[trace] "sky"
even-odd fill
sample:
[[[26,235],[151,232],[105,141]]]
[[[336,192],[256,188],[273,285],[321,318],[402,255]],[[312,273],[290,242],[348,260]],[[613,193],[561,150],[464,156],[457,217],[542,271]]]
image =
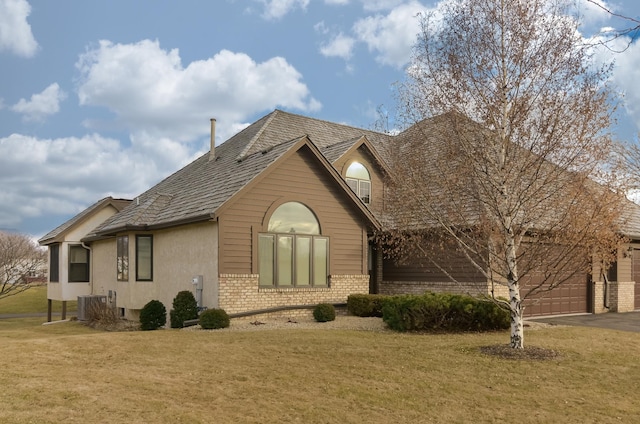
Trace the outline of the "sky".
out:
[[[275,108],[299,114],[364,128],[373,128],[379,108],[394,115],[396,84],[403,80],[419,27],[417,13],[436,10],[438,1],[368,0],[218,0],[214,1],[114,0],[99,2],[80,0],[0,0],[0,230],[19,232],[38,238],[104,197],[133,198],[209,150],[210,118],[217,118],[216,141],[217,145]],[[616,130],[620,138],[633,139],[640,129],[640,51],[638,42],[623,38],[616,41],[623,53],[600,52],[603,61],[615,56],[615,67],[611,79],[622,95]],[[623,28],[630,25],[584,0],[579,0],[584,23],[580,30],[588,38],[608,27]],[[640,19],[640,3],[635,0],[595,1],[615,13]]]

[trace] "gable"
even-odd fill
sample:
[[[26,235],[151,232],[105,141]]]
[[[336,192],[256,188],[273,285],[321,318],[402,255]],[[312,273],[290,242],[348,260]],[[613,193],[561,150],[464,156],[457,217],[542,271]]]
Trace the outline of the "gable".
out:
[[[275,166],[264,172],[257,181],[241,193],[218,217],[220,228],[220,273],[255,273],[256,258],[253,252],[258,233],[266,231],[267,222],[271,212],[281,204],[290,201],[299,202],[310,208],[317,217],[320,224],[322,235],[330,237],[331,247],[331,270],[343,274],[361,274],[366,263],[367,231],[373,225],[362,212],[352,194],[344,188],[318,159],[311,145],[303,144]]]
[[[115,199],[108,197],[95,203],[42,237],[39,241],[40,245],[45,245],[69,240],[78,241],[114,216],[127,206],[131,201],[127,199]]]

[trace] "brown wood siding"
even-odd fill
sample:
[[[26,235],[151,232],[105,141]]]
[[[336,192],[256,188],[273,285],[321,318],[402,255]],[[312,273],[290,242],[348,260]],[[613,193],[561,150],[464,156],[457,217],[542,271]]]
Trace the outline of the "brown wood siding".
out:
[[[384,175],[378,164],[368,152],[366,147],[361,146],[356,151],[341,158],[334,163],[334,167],[339,171],[341,176],[345,178],[348,166],[354,161],[359,162],[365,166],[370,173],[371,183],[371,202],[368,206],[371,211],[377,215],[382,212],[384,205]]]
[[[383,279],[386,281],[414,281],[432,283],[451,281],[450,277],[428,260],[422,259],[405,259],[401,264],[392,259],[383,259]],[[442,251],[435,260],[438,264],[458,282],[471,283],[486,283],[486,278],[463,254],[453,251]]]
[[[330,237],[330,274],[356,275],[361,274],[366,264],[366,246],[363,242],[366,231],[363,220],[347,196],[307,148],[303,147],[299,151],[285,159],[278,167],[267,174],[254,186],[247,191],[228,208],[219,219],[220,227],[220,274],[248,274],[257,272],[257,266],[254,262],[253,248],[257,239],[257,233],[262,232],[266,214],[271,212],[272,206],[288,201],[296,201],[304,203],[316,214],[320,223],[322,235]]]

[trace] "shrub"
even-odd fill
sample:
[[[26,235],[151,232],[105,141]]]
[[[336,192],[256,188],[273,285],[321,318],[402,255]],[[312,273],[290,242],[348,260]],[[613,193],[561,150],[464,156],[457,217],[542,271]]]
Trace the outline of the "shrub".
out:
[[[216,329],[225,328],[229,327],[230,323],[230,319],[228,315],[225,310],[218,308],[213,308],[203,311],[200,315],[200,324],[201,328],[206,329]]]
[[[330,304],[326,303],[320,303],[314,308],[313,313],[314,319],[318,322],[326,322],[335,320],[336,315],[334,306]]]
[[[183,291],[180,291],[173,300],[172,308],[170,312],[170,324],[171,328],[182,328],[184,325],[184,321],[198,318],[198,311],[197,302],[192,292],[187,290]]]
[[[389,296],[377,294],[353,294],[348,296],[347,301],[347,309],[350,314],[361,317],[382,317],[382,309],[383,301]]]
[[[383,319],[389,328],[399,331],[488,331],[508,328],[510,324],[509,312],[494,303],[469,296],[440,293],[426,293],[421,296],[409,295],[395,296],[385,299],[383,303]]]
[[[166,308],[160,301],[156,300],[150,300],[142,309],[140,315],[140,324],[142,330],[155,330],[165,325],[166,323]]]
[[[89,325],[94,326],[107,327],[112,326],[116,324],[121,320],[115,308],[109,306],[105,303],[101,302],[91,302],[88,309],[87,314],[88,321]]]

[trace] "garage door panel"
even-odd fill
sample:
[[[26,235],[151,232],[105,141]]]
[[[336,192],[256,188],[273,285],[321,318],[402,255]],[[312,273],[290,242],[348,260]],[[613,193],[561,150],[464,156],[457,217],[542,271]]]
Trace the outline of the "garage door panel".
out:
[[[523,315],[527,316],[554,315],[591,312],[588,309],[588,299],[589,293],[588,276],[584,275],[574,275],[558,287],[550,291],[541,292],[531,296],[524,302],[525,310]],[[533,275],[525,279],[521,284],[522,293],[525,294],[530,288],[534,287],[542,281],[543,275]]]

